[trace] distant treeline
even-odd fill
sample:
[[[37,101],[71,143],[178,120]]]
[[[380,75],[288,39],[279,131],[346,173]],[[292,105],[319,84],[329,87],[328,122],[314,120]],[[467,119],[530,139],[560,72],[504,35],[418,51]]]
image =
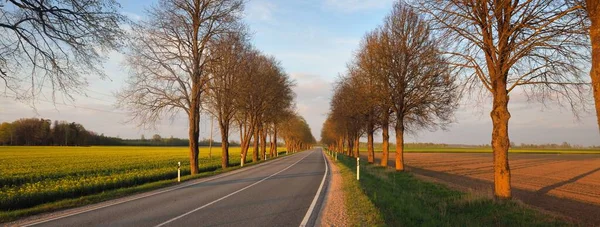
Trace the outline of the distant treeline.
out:
[[[0,145],[31,146],[127,146],[189,146],[189,140],[170,137],[164,138],[157,134],[153,135],[151,139],[145,139],[143,135],[141,139],[125,139],[107,136],[91,131],[86,130],[83,125],[75,122],[57,121],[52,122],[50,119],[24,118],[11,123],[3,122],[0,126]],[[210,141],[206,139],[199,141],[199,146],[208,146]],[[230,142],[230,146],[239,146],[238,142]],[[221,146],[220,142],[213,142],[212,146]]]

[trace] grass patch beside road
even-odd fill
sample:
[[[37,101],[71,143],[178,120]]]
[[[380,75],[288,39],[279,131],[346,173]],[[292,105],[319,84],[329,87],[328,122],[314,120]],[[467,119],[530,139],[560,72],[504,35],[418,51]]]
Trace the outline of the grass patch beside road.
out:
[[[409,173],[403,172],[396,172],[390,169],[361,163],[361,169],[360,184],[356,180],[356,159],[344,156],[338,155],[339,162],[354,178],[344,177],[344,181],[351,181],[360,186],[363,196],[367,196],[370,201],[382,215],[387,226],[568,226],[573,225],[557,218],[523,206],[514,201],[496,201],[488,198],[475,196],[471,194],[450,189],[443,185],[419,180]],[[358,196],[350,194],[349,199]]]
[[[346,165],[339,165],[338,163],[339,170],[343,180],[343,188],[345,196],[345,205],[347,216],[349,219],[349,223],[354,226],[385,226],[384,220],[380,212],[369,198],[364,192],[360,184],[356,180],[356,173],[351,171]]]

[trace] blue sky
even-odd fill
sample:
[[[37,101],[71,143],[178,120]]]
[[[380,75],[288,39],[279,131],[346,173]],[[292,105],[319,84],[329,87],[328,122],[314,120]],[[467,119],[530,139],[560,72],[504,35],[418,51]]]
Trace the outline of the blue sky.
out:
[[[318,139],[323,121],[328,110],[331,96],[332,84],[339,73],[344,73],[346,63],[350,61],[364,34],[378,26],[391,8],[393,1],[389,0],[248,0],[245,9],[245,19],[252,32],[254,45],[265,53],[275,56],[282,64],[288,74],[296,80],[297,108],[299,113],[306,118],[312,129],[314,135]],[[36,103],[35,111],[27,104],[18,102],[6,97],[0,97],[0,121],[12,121],[22,117],[38,117],[79,122],[88,129],[109,135],[127,138],[139,138],[143,133],[148,137],[156,132],[164,136],[187,137],[187,126],[186,117],[182,116],[160,122],[155,129],[140,129],[134,124],[126,122],[127,117],[122,110],[115,109],[113,93],[121,88],[127,76],[127,71],[121,65],[123,58],[119,53],[111,53],[104,68],[111,79],[88,78],[87,97],[77,95],[75,101],[53,105],[43,101]],[[544,106],[528,102],[523,95],[516,93],[511,98],[510,108],[512,115],[510,127],[511,140],[517,143],[560,143],[564,141],[576,144],[589,145],[600,145],[600,138],[594,118],[590,113],[583,113],[579,120],[575,119],[570,111],[553,104]],[[476,102],[469,100],[456,112],[456,123],[451,125],[448,131],[423,132],[409,136],[408,141],[475,144],[488,144],[491,139],[491,120],[489,120],[489,99]],[[134,19],[144,18],[144,9],[156,1],[121,1],[123,13]],[[209,137],[209,117],[203,116],[200,137]]]

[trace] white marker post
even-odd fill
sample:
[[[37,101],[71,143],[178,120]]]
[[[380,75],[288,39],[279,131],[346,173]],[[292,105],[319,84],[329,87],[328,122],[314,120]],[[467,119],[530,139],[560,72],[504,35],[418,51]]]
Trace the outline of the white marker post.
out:
[[[181,174],[179,173],[181,173],[180,169],[181,165],[181,162],[178,162],[178,182],[180,182],[180,178]]]
[[[359,175],[360,177],[360,159],[358,156],[356,160],[357,160],[357,180],[361,179],[360,178]]]

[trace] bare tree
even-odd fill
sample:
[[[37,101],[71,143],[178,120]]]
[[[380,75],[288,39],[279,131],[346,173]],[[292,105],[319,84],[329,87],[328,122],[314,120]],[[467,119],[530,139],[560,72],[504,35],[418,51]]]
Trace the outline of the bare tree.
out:
[[[236,106],[237,88],[244,85],[239,82],[241,81],[239,75],[243,73],[244,65],[248,63],[245,58],[251,47],[244,32],[233,32],[223,35],[210,45],[210,51],[213,55],[214,60],[207,65],[207,70],[211,77],[208,83],[209,89],[206,98],[206,109],[213,114],[217,118],[221,134],[222,162],[222,168],[229,167],[229,136],[231,124],[236,112]]]
[[[390,87],[386,79],[388,72],[386,69],[388,66],[384,59],[380,57],[385,55],[381,40],[381,33],[379,29],[368,33],[362,40],[361,47],[356,56],[356,69],[359,83],[362,88],[360,89],[365,97],[365,103],[363,104],[366,109],[367,118],[366,121],[368,163],[374,163],[374,149],[373,145],[374,141],[373,136],[375,131],[379,126],[382,130],[382,142],[383,148],[381,166],[387,166],[387,160],[389,153],[389,119],[392,109]]]
[[[592,54],[590,75],[591,79],[595,104],[598,127],[600,131],[600,2],[593,0],[577,0],[571,1],[567,0],[567,2],[575,8],[579,7],[583,9],[583,15],[579,18],[586,18],[590,21],[587,24],[585,20],[581,23],[585,32],[588,32],[591,43]],[[578,35],[576,32],[574,35]]]
[[[259,161],[259,144],[262,136],[263,152],[266,150],[266,136],[265,131],[269,124],[273,122],[273,115],[280,111],[284,111],[287,106],[292,106],[294,96],[291,88],[293,84],[285,73],[276,59],[264,55],[257,51],[248,54],[247,58],[249,62],[248,67],[241,76],[240,86],[238,89],[238,95],[235,100],[236,100],[238,110],[235,118],[240,128],[242,152],[242,163],[244,163],[252,138],[254,139],[252,158],[253,162]]]
[[[86,76],[93,75],[105,77],[101,67],[104,54],[119,47],[124,33],[120,27],[126,18],[118,13],[119,5],[113,0],[10,0],[3,2],[0,8],[0,60],[0,77],[3,81],[5,86],[5,95],[8,90],[15,94],[16,99],[33,99],[45,87],[52,89],[52,98],[56,98],[56,91],[71,99],[71,93],[83,93],[81,88],[87,85]]]
[[[405,129],[414,131],[424,128],[432,129],[450,122],[457,105],[457,88],[454,77],[450,75],[448,66],[443,58],[439,56],[436,40],[432,39],[428,25],[414,10],[398,1],[394,6],[392,11],[381,30],[380,40],[383,56],[377,57],[388,63],[384,80],[389,87],[390,95],[395,121],[396,151],[395,166],[397,171],[404,171],[403,149]]]
[[[127,83],[129,85],[118,94],[120,106],[132,112],[132,119],[138,121],[141,126],[151,126],[167,114],[173,117],[182,110],[187,114],[189,122],[189,142],[191,174],[198,174],[198,159],[199,151],[198,147],[201,98],[206,89],[210,77],[205,71],[206,65],[212,58],[208,46],[218,35],[231,32],[239,18],[243,5],[243,0],[162,0],[148,11],[147,19],[133,26],[132,33],[131,49],[127,54],[127,63],[132,73]]]
[[[510,173],[508,158],[509,143],[508,126],[510,115],[508,108],[509,94],[517,87],[524,85],[530,98],[542,101],[554,98],[575,108],[583,101],[589,85],[583,80],[581,67],[587,58],[581,48],[587,45],[587,40],[575,38],[570,31],[577,28],[579,21],[564,16],[577,9],[553,0],[535,0],[527,1],[509,0],[487,1],[439,0],[423,1],[418,4],[419,9],[427,14],[434,28],[443,32],[440,36],[449,41],[445,44],[449,61],[466,75],[464,82],[468,85],[481,84],[492,97],[492,110],[490,114],[493,124],[492,138],[491,142],[494,154],[494,190],[497,198],[511,198]]]

